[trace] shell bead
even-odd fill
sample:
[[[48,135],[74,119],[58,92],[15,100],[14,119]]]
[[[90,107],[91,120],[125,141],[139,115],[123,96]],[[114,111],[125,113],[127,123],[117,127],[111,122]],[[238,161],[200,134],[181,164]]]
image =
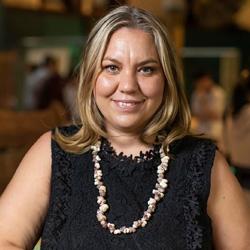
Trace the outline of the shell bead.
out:
[[[102,204],[100,207],[100,210],[105,213],[109,208],[110,207],[106,204]]]

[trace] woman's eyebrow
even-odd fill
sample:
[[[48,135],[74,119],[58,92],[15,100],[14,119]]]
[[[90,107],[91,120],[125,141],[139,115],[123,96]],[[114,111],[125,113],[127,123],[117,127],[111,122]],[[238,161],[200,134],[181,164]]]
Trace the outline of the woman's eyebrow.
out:
[[[159,64],[159,61],[153,58],[149,58],[149,59],[142,60],[142,61],[138,63],[138,67],[139,66],[151,63],[155,64]],[[114,62],[120,64],[122,63],[118,60],[114,58],[110,57],[106,57],[102,60],[105,61],[107,60],[110,61]]]
[[[104,60],[102,61],[110,61],[121,64],[122,63],[118,60],[114,58],[110,57],[106,57],[102,59]]]
[[[147,64],[159,64],[159,61],[155,59],[151,58],[144,60],[138,63],[138,67],[139,66]]]

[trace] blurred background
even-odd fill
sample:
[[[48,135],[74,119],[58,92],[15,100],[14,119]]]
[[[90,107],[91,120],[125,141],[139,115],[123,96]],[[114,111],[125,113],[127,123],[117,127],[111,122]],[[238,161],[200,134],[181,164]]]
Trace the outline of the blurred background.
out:
[[[109,10],[120,4],[129,4],[149,10],[166,24],[174,42],[184,73],[185,87],[192,111],[192,130],[206,137],[212,138],[223,152],[232,166],[244,167],[250,167],[249,152],[250,119],[249,104],[250,100],[249,81],[250,55],[250,0],[156,0],[152,1],[134,0],[115,1],[109,0],[1,0],[0,5],[0,194],[10,179],[24,154],[34,141],[44,132],[54,127],[70,123],[72,119],[77,120],[77,114],[74,109],[75,95],[77,84],[77,72],[87,34],[98,18],[102,16]],[[239,118],[242,108],[249,107],[243,117]]]

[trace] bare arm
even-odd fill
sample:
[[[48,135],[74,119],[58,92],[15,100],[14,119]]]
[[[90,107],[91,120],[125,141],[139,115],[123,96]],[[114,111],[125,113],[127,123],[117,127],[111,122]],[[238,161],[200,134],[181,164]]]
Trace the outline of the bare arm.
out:
[[[230,171],[229,167],[221,154],[217,151],[215,158],[211,179],[211,189],[208,201],[208,214],[212,220],[213,234],[214,241],[216,249],[221,250],[250,250],[250,210],[248,206],[242,190],[234,175]]]
[[[40,137],[36,143],[31,148],[25,156],[19,166],[13,178],[0,198],[0,249],[10,250],[19,249],[32,249],[40,235],[41,227],[47,212],[50,190],[51,166],[51,151],[50,147],[51,141],[51,133],[49,132]]]

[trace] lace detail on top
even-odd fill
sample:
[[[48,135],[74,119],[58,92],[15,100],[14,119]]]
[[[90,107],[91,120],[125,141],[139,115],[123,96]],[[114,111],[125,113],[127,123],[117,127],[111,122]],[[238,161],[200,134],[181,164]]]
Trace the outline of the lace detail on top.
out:
[[[101,149],[104,153],[106,156],[114,158],[115,160],[132,163],[139,163],[149,161],[153,159],[154,157],[158,157],[159,155],[159,151],[160,145],[158,145],[154,144],[152,149],[148,150],[145,152],[140,151],[139,155],[135,156],[132,155],[132,154],[128,156],[121,152],[118,155],[116,152],[109,141],[103,138],[102,140]]]
[[[110,142],[105,139],[102,140],[101,149],[99,153],[100,158],[101,156],[102,162],[105,162],[105,165],[109,165],[109,170],[107,171],[112,171],[112,169],[116,169],[121,175],[126,176],[131,176],[136,170],[137,169],[141,169],[141,171],[145,170],[149,170],[154,171],[154,169],[156,169],[157,164],[160,164],[160,156],[159,151],[160,145],[154,145],[153,148],[145,152],[141,152],[138,156],[133,157],[132,155],[128,156],[126,155],[122,152],[118,154],[116,153],[114,149],[111,145]]]
[[[42,247],[45,249],[57,249],[57,245],[62,233],[62,229],[67,220],[69,208],[69,199],[71,195],[71,177],[72,167],[70,159],[68,154],[67,154],[61,149],[59,147],[55,141],[52,141],[52,160],[53,158],[52,167],[51,194],[51,196],[48,213],[49,215],[46,221],[43,234],[46,236],[42,238]]]
[[[208,196],[209,190],[205,187],[210,186],[210,180],[208,184],[207,175],[211,173],[205,169],[209,169],[212,164],[214,158],[215,150],[215,145],[208,141],[207,140],[205,144],[204,141],[202,143],[198,141],[196,149],[193,153],[191,157],[189,170],[186,178],[186,196],[184,202],[184,215],[187,222],[186,238],[187,248],[191,250],[202,249],[202,244],[204,235],[204,229],[200,224],[201,214],[205,212],[206,208],[206,203]],[[202,198],[201,194],[205,194]]]

